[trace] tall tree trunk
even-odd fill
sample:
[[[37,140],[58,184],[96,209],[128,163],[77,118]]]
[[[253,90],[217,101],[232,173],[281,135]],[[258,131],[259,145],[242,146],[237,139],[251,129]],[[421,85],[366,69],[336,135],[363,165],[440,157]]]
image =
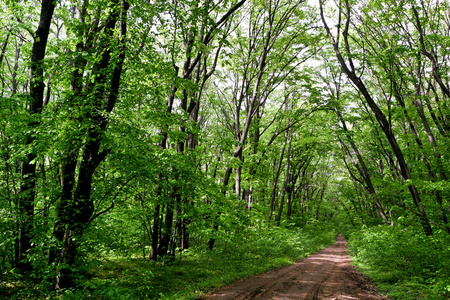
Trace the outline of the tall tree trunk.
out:
[[[287,187],[287,199],[286,206],[287,204],[286,215],[286,219],[289,220],[291,219],[293,202],[294,187],[299,177],[300,173],[302,169],[302,164],[301,164],[297,171],[293,174],[289,174],[289,178],[290,180]]]
[[[109,149],[100,150],[103,140],[103,135],[109,122],[104,112],[111,113],[115,105],[118,96],[126,48],[126,17],[129,6],[128,2],[124,0],[112,4],[112,9],[104,27],[105,41],[111,47],[101,52],[100,59],[93,67],[93,72],[98,72],[94,80],[88,88],[88,93],[93,96],[88,100],[94,109],[85,116],[85,120],[94,123],[88,128],[85,145],[82,153],[76,186],[74,188],[71,201],[63,209],[62,216],[58,219],[64,229],[63,244],[58,261],[59,270],[57,274],[55,288],[60,289],[73,286],[72,266],[75,262],[83,233],[86,228],[92,220],[94,209],[94,201],[91,196],[93,176],[96,169],[109,153]],[[112,44],[115,34],[116,21],[120,21],[118,43],[118,60],[112,69],[112,74],[108,78],[108,71],[111,67]]]
[[[428,58],[432,65],[432,73],[436,81],[440,87],[442,91],[442,93],[450,99],[450,90],[443,80],[439,64],[438,65],[436,50],[434,49],[428,51],[427,46],[425,43],[425,38],[426,36],[423,29],[420,16],[419,17],[418,11],[415,5],[413,5],[412,8],[414,15],[416,23],[415,25],[419,32],[419,36],[420,48],[421,52],[424,56]],[[427,12],[425,9],[425,15]]]
[[[60,243],[62,243],[64,239],[65,225],[69,222],[71,217],[68,211],[70,204],[73,200],[73,194],[76,182],[76,173],[78,156],[81,142],[78,136],[74,137],[68,136],[66,138],[72,141],[69,143],[74,147],[69,149],[62,149],[66,152],[65,159],[61,166],[60,183],[62,190],[61,198],[56,210],[57,219],[54,225],[53,234]],[[76,46],[77,52],[72,64],[73,70],[71,76],[71,81],[70,88],[71,94],[69,100],[71,109],[79,109],[78,101],[83,95],[83,75],[87,62],[86,58],[82,56],[84,50],[86,45],[82,42],[78,42]],[[58,247],[51,244],[49,256],[49,264],[53,263],[56,259],[58,255]],[[84,20],[86,12],[82,9],[81,11],[80,20]],[[83,31],[81,30],[78,35],[83,36]]]
[[[281,151],[276,170],[272,187],[272,190],[270,202],[270,209],[268,218],[269,222],[272,218],[272,215],[274,211],[275,207],[275,202],[277,193],[277,189],[278,181],[281,171],[282,162],[284,158],[284,155],[286,147],[286,141],[287,143],[286,139],[285,142]]]
[[[289,180],[290,163],[291,159],[291,157],[290,159],[291,153],[292,135],[288,135],[288,131],[286,131],[285,134],[285,139],[288,140],[289,138],[289,143],[288,147],[287,156],[286,171],[281,198],[277,217],[276,218],[276,222],[279,227],[281,219],[281,218],[283,210],[285,198],[286,193]]]
[[[160,219],[160,204],[157,204],[153,212],[154,216],[153,217],[151,236],[151,248],[150,259],[156,261],[158,258],[159,231]]]
[[[44,68],[42,62],[45,55],[50,27],[55,7],[57,2],[52,0],[43,0],[42,2],[39,23],[35,35],[30,57],[30,105],[29,107],[30,121],[28,125],[31,129],[26,131],[29,132],[36,128],[39,124],[39,116],[43,107],[44,91],[45,87],[44,80]],[[22,168],[22,181],[20,189],[19,205],[20,223],[20,235],[19,262],[18,267],[23,271],[31,271],[31,265],[26,257],[27,253],[31,247],[32,232],[34,213],[35,192],[36,180],[36,161],[37,155],[36,150],[32,149],[27,155]],[[26,133],[26,146],[31,146],[35,139],[30,133]]]
[[[171,233],[172,235],[173,215],[173,204],[169,202],[166,206],[166,210],[164,226],[161,228],[162,232],[161,239],[158,250],[158,254],[163,256],[168,254],[169,248],[169,244],[172,238]]]
[[[358,171],[366,184],[367,189],[373,200],[378,213],[382,219],[385,224],[389,224],[388,219],[380,202],[378,198],[374,187],[372,181],[371,176],[363,159],[358,148],[357,147],[351,136],[344,120],[341,113],[337,109],[335,111],[341,123],[349,141],[352,148],[357,157],[359,165],[355,162],[354,163]],[[353,158],[349,152],[350,151],[346,151],[350,159],[353,160]]]
[[[402,177],[406,180],[411,180],[412,178],[411,174],[402,152],[397,142],[391,127],[384,114],[378,106],[367,89],[364,83],[356,73],[350,51],[350,46],[348,40],[348,32],[349,28],[351,11],[349,1],[345,0],[346,8],[346,22],[343,33],[345,48],[349,57],[348,59],[349,67],[341,54],[339,47],[339,43],[334,38],[326,22],[323,11],[322,0],[319,0],[321,18],[328,35],[332,43],[339,62],[344,72],[361,93],[374,114],[386,137],[397,159]],[[414,184],[410,183],[409,182],[408,187],[414,203],[416,207],[418,215],[424,231],[426,235],[432,235],[433,231],[432,230],[431,225],[420,198],[420,194]]]

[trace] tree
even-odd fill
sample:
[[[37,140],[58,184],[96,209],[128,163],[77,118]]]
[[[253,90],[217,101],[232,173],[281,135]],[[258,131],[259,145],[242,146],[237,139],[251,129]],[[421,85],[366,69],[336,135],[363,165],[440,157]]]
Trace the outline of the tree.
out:
[[[374,114],[390,145],[398,162],[402,176],[406,180],[411,180],[412,176],[402,151],[392,130],[392,127],[388,120],[377,104],[359,75],[357,75],[357,70],[355,67],[354,61],[351,55],[351,49],[349,41],[349,32],[351,9],[347,0],[345,3],[345,15],[346,19],[342,35],[344,43],[344,52],[347,56],[347,61],[343,56],[339,47],[340,27],[338,29],[337,37],[335,38],[332,34],[325,19],[323,10],[322,1],[320,1],[320,11],[323,24],[332,44],[338,60],[344,72],[349,78],[355,86],[361,93]],[[413,199],[423,227],[424,232],[428,235],[432,235],[432,230],[430,222],[421,201],[420,195],[415,185],[409,182],[408,188]],[[339,20],[341,17],[343,8],[339,6]]]
[[[44,91],[45,87],[44,80],[44,72],[43,61],[45,57],[48,38],[52,19],[56,4],[55,1],[47,0],[42,2],[39,23],[33,37],[34,41],[30,55],[30,100],[29,107],[30,121],[28,125],[29,131],[26,137],[26,146],[31,148],[35,139],[32,136],[33,132],[39,124],[39,118],[43,108],[44,100]],[[27,253],[32,246],[31,240],[32,240],[36,180],[36,164],[37,154],[35,149],[32,149],[27,155],[22,167],[22,181],[20,189],[21,196],[19,198],[20,231],[19,268],[25,271],[31,271],[31,266],[26,257]]]

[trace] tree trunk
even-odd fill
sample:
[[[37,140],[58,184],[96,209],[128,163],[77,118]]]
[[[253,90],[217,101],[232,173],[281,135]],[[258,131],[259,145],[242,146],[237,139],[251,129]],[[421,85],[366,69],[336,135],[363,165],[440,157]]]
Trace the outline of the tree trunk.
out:
[[[56,1],[50,0],[43,0],[41,7],[40,18],[38,26],[34,36],[34,41],[30,56],[30,108],[29,106],[30,121],[28,125],[31,129],[36,128],[39,124],[39,115],[42,111],[44,95],[44,71],[42,63],[45,55],[50,27],[54,11],[56,5]],[[20,242],[19,253],[18,266],[21,271],[31,271],[31,265],[26,257],[27,253],[31,247],[31,243],[33,227],[34,209],[36,178],[36,162],[37,154],[35,150],[31,150],[27,155],[22,168],[22,181],[20,189],[19,205],[20,223],[19,237]],[[28,132],[26,135],[26,147],[31,146],[35,139]]]
[[[380,202],[376,194],[376,192],[372,182],[371,176],[361,155],[359,150],[356,145],[351,136],[344,120],[341,113],[337,109],[335,111],[341,123],[349,141],[351,146],[357,157],[360,168],[357,164],[358,163],[354,163],[358,171],[366,184],[369,193],[374,201],[377,211],[380,216],[385,224],[389,224],[388,219]],[[353,160],[353,158],[350,153],[346,151],[350,159]]]
[[[160,213],[160,206],[158,203],[155,207],[152,227],[151,236],[151,248],[150,259],[156,261],[158,258],[158,251],[159,233]]]
[[[289,173],[290,169],[291,153],[292,135],[288,135],[288,131],[286,131],[285,134],[285,140],[289,139],[289,143],[288,147],[287,156],[286,171],[281,198],[280,201],[279,210],[276,219],[277,226],[281,225],[280,224],[282,214],[285,200],[285,196],[287,191],[287,187],[289,182]]]
[[[164,226],[163,225],[161,239],[158,250],[158,254],[163,256],[168,254],[170,240],[171,240],[172,229],[173,219],[173,207],[170,203],[166,205],[166,210]]]
[[[374,114],[386,137],[397,159],[402,177],[407,180],[413,179],[402,152],[397,142],[391,127],[384,114],[378,106],[355,71],[353,61],[349,52],[350,47],[348,41],[348,33],[350,21],[350,13],[351,11],[348,0],[345,0],[346,6],[346,22],[343,34],[346,50],[349,57],[348,59],[350,67],[346,63],[340,51],[338,42],[336,42],[326,22],[323,11],[322,0],[319,1],[322,21],[329,37],[332,43],[339,62],[344,72],[361,93]],[[429,219],[421,202],[420,196],[414,184],[409,183],[408,188],[413,200],[424,231],[426,235],[431,235],[433,233]]]
[[[272,186],[272,190],[270,204],[270,209],[268,218],[269,222],[272,218],[272,215],[274,211],[275,207],[275,203],[277,192],[278,179],[281,172],[281,168],[282,162],[284,158],[284,154],[286,146],[286,140],[285,140],[278,162],[276,171],[273,184]]]
[[[115,64],[110,78],[108,75],[111,65],[112,46],[101,52],[100,59],[93,67],[93,72],[98,73],[95,79],[87,88],[87,94],[92,94],[91,98],[85,99],[95,108],[84,116],[85,120],[92,123],[88,129],[79,169],[77,182],[73,192],[71,201],[63,209],[63,215],[59,217],[60,228],[64,228],[63,247],[60,253],[58,262],[59,270],[57,274],[55,287],[59,289],[71,287],[73,283],[72,266],[75,261],[83,232],[92,220],[94,209],[94,201],[91,197],[93,174],[99,165],[109,153],[108,149],[101,150],[103,135],[109,122],[103,112],[109,113],[113,110],[118,96],[126,47],[125,41],[126,37],[126,16],[129,5],[125,0],[121,3],[116,2],[107,20],[104,29],[106,43],[113,43],[115,34],[115,25],[120,19],[118,51],[118,60]]]

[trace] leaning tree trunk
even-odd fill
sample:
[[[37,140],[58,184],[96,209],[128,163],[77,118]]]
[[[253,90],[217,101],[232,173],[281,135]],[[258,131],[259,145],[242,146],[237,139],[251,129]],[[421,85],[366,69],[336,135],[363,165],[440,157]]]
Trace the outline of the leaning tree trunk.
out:
[[[326,22],[323,11],[322,0],[319,0],[320,8],[320,12],[323,24],[332,43],[338,60],[344,72],[347,76],[361,93],[374,114],[390,145],[397,159],[402,177],[406,180],[411,180],[412,178],[411,174],[404,157],[403,153],[400,148],[390,125],[386,117],[374,100],[358,74],[356,73],[350,51],[350,46],[348,40],[348,33],[350,21],[350,16],[351,10],[348,0],[345,0],[346,8],[346,22],[343,33],[343,37],[346,51],[349,56],[348,61],[349,67],[341,54],[339,47],[339,40],[336,41],[331,32]],[[408,187],[414,203],[416,207],[418,215],[424,231],[426,235],[432,235],[433,231],[432,230],[431,225],[420,198],[420,195],[415,185],[410,183]]]
[[[349,141],[351,146],[357,157],[359,165],[355,162],[354,163],[357,167],[357,169],[366,184],[369,193],[373,199],[378,213],[382,219],[385,224],[389,224],[388,219],[380,202],[378,198],[374,187],[372,181],[371,176],[359,150],[356,145],[351,136],[344,120],[341,113],[337,109],[335,111],[341,123]],[[354,160],[352,156],[349,151],[346,151],[349,157],[352,161]]]

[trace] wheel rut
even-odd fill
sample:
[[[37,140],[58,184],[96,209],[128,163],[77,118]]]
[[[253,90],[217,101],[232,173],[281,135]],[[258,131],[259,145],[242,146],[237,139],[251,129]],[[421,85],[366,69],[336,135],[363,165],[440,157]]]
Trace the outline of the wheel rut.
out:
[[[228,286],[210,292],[200,299],[240,300],[257,299],[267,299],[282,300],[294,299],[311,300],[364,299],[388,299],[377,294],[373,284],[362,274],[357,272],[351,264],[347,251],[346,240],[339,234],[335,244],[319,251],[292,265],[251,277],[247,279],[238,281]]]

